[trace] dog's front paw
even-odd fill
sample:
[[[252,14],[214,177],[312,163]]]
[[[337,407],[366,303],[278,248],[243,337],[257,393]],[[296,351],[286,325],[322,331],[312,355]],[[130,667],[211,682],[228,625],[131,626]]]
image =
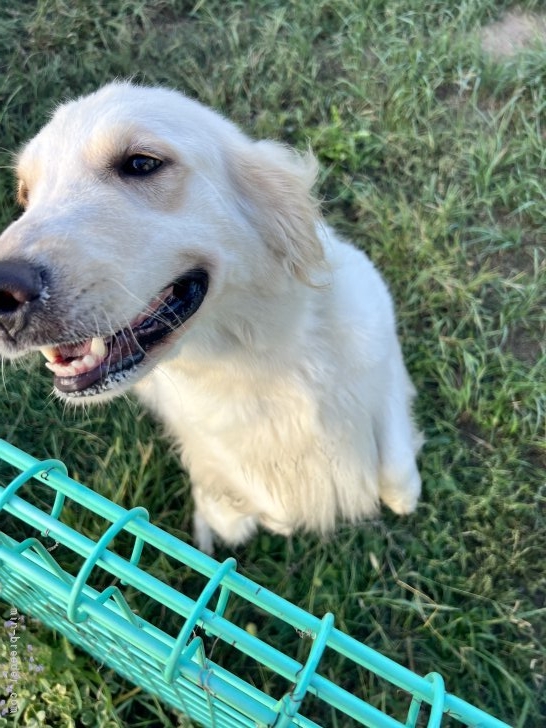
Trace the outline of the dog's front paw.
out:
[[[382,473],[380,488],[380,497],[382,502],[398,515],[406,515],[415,511],[421,492],[421,479],[418,471],[414,463],[404,471]]]
[[[194,534],[194,539],[199,549],[212,556],[214,549],[214,541],[217,537],[230,546],[238,546],[249,540],[257,530],[257,520],[252,516],[238,513],[226,504],[222,509],[220,501],[213,501],[216,510],[206,509],[207,518],[205,517],[202,510],[197,509],[194,514],[193,522]]]

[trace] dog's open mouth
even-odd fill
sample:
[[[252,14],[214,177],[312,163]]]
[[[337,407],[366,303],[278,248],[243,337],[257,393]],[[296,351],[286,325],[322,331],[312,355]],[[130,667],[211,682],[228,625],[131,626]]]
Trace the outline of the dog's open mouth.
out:
[[[131,375],[151,350],[168,337],[197,311],[204,299],[208,288],[208,274],[201,268],[187,273],[164,289],[130,325],[107,337],[94,337],[75,343],[44,347],[40,350],[47,359],[46,366],[54,373],[54,387],[65,396],[91,396],[108,390]]]

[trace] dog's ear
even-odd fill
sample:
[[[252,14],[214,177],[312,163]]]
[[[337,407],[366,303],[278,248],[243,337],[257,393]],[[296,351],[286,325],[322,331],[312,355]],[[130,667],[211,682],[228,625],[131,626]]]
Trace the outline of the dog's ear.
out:
[[[293,150],[273,141],[258,141],[239,147],[230,162],[230,173],[236,189],[237,200],[244,214],[289,272],[306,283],[312,283],[312,272],[324,263],[324,253],[322,244],[317,235],[317,224],[320,219],[317,202],[311,191],[316,178],[318,164],[311,152],[301,156]]]

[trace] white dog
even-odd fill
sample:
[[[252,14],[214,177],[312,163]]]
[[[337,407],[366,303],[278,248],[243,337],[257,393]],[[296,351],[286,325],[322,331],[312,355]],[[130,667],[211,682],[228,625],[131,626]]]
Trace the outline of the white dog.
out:
[[[414,459],[422,441],[411,419],[412,386],[399,349],[390,294],[369,259],[321,222],[311,193],[317,162],[271,141],[252,141],[222,116],[174,91],[114,83],[85,98],[63,105],[18,157],[19,200],[26,210],[0,238],[0,353],[12,358],[40,349],[53,373],[56,394],[75,403],[105,400],[132,388],[159,415],[179,443],[194,486],[196,539],[202,550],[212,550],[213,532],[232,545],[245,541],[259,525],[286,536],[298,529],[328,532],[339,518],[353,523],[376,513],[380,499],[399,515],[413,511],[420,493],[420,479]]]

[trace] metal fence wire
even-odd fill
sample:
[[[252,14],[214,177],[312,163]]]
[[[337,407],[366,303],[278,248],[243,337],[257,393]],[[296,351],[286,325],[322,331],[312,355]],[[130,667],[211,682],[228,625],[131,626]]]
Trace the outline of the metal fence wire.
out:
[[[0,510],[2,515],[0,537],[0,598],[55,630],[130,681],[206,727],[215,728],[262,727],[281,728],[331,726],[331,718],[317,724],[316,715],[340,715],[339,725],[356,724],[379,728],[441,727],[447,716],[466,725],[487,728],[507,728],[506,724],[446,691],[443,678],[436,671],[422,677],[335,628],[332,613],[319,619],[238,573],[233,557],[220,563],[150,523],[146,509],[139,507],[127,510],[71,479],[62,461],[54,460],[40,461],[0,439],[0,458],[19,474],[7,483],[0,479]],[[407,695],[407,715],[403,723],[337,685],[319,672],[324,652],[333,651],[347,659],[348,670],[364,669]],[[308,657],[300,662],[229,620],[225,608],[236,597],[309,637]],[[204,639],[215,638],[284,680],[287,689],[277,698],[267,694],[248,680],[213,661],[206,655]],[[139,567],[144,546],[201,575],[205,584],[195,600]],[[128,592],[144,595],[158,613],[167,608],[175,614],[181,626],[177,635],[170,635],[141,616],[132,607]],[[96,542],[63,523],[68,501],[109,523]],[[61,567],[54,557],[57,551],[45,548],[46,537],[64,548],[63,564],[70,563],[69,553],[79,564],[75,574]],[[132,544],[131,556],[122,556],[113,549],[113,539],[123,532]],[[97,590],[88,581],[98,572],[121,585]],[[305,716],[308,695],[324,709],[314,712],[315,720]],[[24,524],[37,534],[18,541],[13,537]]]

